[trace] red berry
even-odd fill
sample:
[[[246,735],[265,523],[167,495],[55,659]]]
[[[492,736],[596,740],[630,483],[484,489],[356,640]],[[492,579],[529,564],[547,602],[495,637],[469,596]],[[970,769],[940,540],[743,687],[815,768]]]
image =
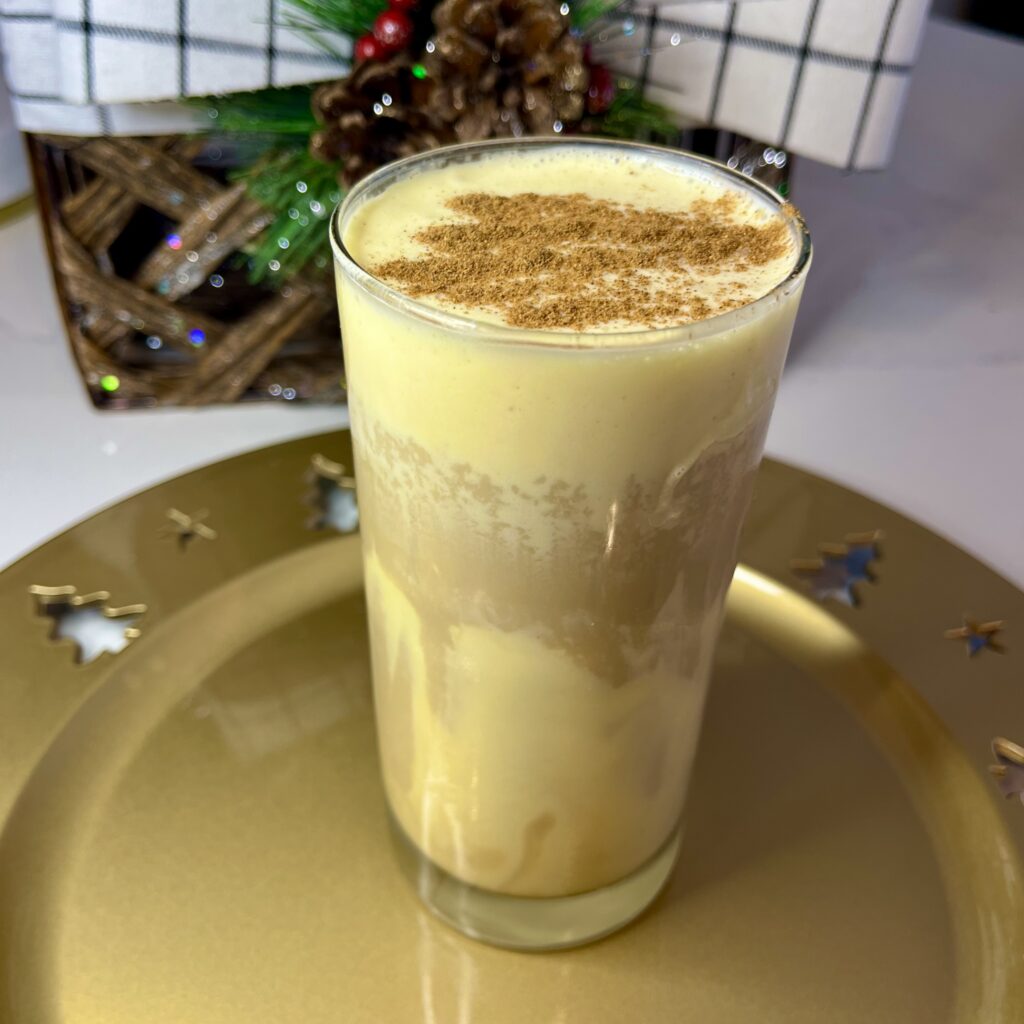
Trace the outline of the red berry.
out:
[[[371,34],[367,34],[360,37],[356,42],[354,48],[354,56],[357,61],[377,60],[384,55],[384,50],[376,38]]]
[[[386,54],[398,52],[406,46],[410,39],[413,31],[413,25],[411,19],[403,12],[396,10],[386,10],[375,19],[373,27],[373,35],[375,39],[381,46]]]
[[[616,92],[615,78],[606,66],[595,64],[589,68],[590,76],[587,97],[587,111],[592,114],[600,114],[607,110],[614,100]]]
[[[389,6],[391,10],[406,12],[413,10],[418,6],[418,0],[390,0]]]

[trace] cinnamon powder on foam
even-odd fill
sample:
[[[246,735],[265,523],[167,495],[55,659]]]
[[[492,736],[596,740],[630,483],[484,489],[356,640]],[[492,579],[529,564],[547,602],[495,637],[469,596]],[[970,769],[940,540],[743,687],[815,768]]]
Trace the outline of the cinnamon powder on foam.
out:
[[[783,258],[794,249],[788,226],[777,218],[754,224],[737,220],[738,197],[728,193],[713,200],[697,200],[685,211],[665,211],[589,197],[583,194],[547,195],[524,193],[509,195],[474,192],[455,196],[445,203],[459,219],[431,225],[412,236],[427,252],[414,258],[396,258],[370,268],[374,274],[414,298],[429,297],[452,305],[490,310],[511,327],[581,331],[614,324],[660,327],[696,322],[746,304],[756,298],[734,276]],[[719,274],[727,277],[719,285],[712,282]]]

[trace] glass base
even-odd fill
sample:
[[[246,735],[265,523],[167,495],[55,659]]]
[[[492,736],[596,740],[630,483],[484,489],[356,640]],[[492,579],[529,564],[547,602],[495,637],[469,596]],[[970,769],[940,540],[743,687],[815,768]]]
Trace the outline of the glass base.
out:
[[[673,869],[681,841],[681,829],[677,829],[649,861],[625,879],[599,889],[564,897],[542,898],[512,896],[478,888],[461,881],[428,860],[392,818],[392,834],[400,866],[430,912],[469,937],[500,947],[526,951],[556,950],[580,945],[602,938],[631,922],[649,906],[662,889]]]

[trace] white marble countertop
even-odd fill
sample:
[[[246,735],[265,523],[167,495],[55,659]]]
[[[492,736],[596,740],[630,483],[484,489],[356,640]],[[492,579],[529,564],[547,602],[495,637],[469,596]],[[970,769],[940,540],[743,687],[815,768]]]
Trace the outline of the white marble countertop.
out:
[[[1024,46],[935,21],[928,27],[895,159],[882,173],[851,176],[804,160],[799,164],[793,193],[811,225],[817,252],[768,442],[770,454],[858,489],[945,534],[1024,588],[1024,203],[1020,169],[1024,163]],[[71,365],[37,223],[31,216],[0,231],[0,566],[103,505],[195,466],[263,445],[343,425],[341,408],[280,405],[100,414],[93,410]]]

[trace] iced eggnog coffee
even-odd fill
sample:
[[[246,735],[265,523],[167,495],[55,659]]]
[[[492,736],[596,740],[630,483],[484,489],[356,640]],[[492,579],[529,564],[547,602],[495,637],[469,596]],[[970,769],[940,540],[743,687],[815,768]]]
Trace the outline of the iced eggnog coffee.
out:
[[[609,912],[589,933],[604,932],[643,909],[671,867],[724,598],[802,286],[808,246],[797,216],[769,193],[713,164],[663,150],[589,141],[529,141],[453,148],[394,165],[363,183],[348,199],[335,225],[340,305],[362,527],[380,752],[388,802],[400,831],[436,877],[490,901],[490,915],[525,915],[618,887],[656,865],[660,876],[644,889],[641,905]],[[510,939],[498,923],[460,922],[471,932],[517,945],[555,945],[589,936]]]

